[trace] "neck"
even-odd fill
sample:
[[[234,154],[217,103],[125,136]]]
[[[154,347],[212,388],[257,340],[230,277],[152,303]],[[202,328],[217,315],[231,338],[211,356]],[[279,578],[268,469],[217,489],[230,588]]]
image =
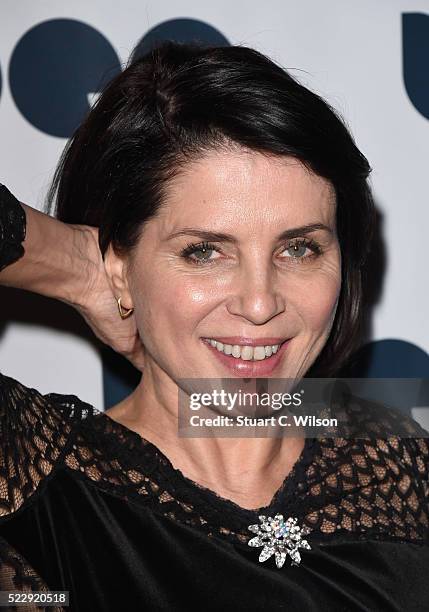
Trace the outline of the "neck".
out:
[[[140,383],[131,395],[108,411],[109,416],[140,435],[160,449],[169,459],[173,466],[193,481],[210,489],[219,495],[234,502],[244,508],[253,509],[268,505],[299,457],[304,447],[304,437],[250,438],[178,437],[178,387],[172,385],[170,379],[153,384],[154,378],[145,371]]]

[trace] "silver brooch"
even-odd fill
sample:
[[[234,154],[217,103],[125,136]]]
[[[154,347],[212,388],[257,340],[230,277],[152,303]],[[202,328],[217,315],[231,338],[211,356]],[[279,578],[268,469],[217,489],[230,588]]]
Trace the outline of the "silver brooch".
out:
[[[284,564],[288,553],[292,560],[290,565],[299,565],[301,558],[298,548],[312,549],[306,540],[301,538],[312,531],[306,526],[300,528],[297,524],[297,518],[290,517],[285,521],[283,515],[279,514],[273,518],[262,515],[258,516],[261,524],[250,525],[248,529],[257,535],[248,541],[248,545],[254,547],[259,547],[264,546],[259,556],[259,561],[263,562],[275,554],[275,561],[278,568],[281,568]]]

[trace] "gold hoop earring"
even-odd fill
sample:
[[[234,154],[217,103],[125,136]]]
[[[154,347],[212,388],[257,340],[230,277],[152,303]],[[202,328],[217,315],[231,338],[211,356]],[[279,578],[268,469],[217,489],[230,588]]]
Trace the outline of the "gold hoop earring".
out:
[[[117,300],[118,305],[119,313],[122,319],[125,319],[133,313],[134,309],[135,308],[126,309],[124,310],[121,304],[121,298],[120,296]]]

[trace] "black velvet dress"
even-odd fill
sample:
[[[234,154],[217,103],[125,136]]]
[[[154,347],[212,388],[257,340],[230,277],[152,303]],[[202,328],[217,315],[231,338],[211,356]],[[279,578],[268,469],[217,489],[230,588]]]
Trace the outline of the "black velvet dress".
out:
[[[392,437],[385,439],[308,438],[298,460],[267,508],[246,510],[188,479],[151,443],[73,395],[42,394],[0,374],[0,590],[68,590],[71,611],[186,610],[385,611],[429,611],[429,439]],[[273,557],[259,563],[259,549],[246,544],[254,535],[246,528],[258,522],[258,515],[274,516],[297,517],[299,526],[307,526],[310,549],[301,549],[301,562],[294,566],[288,557],[282,568],[278,569]]]

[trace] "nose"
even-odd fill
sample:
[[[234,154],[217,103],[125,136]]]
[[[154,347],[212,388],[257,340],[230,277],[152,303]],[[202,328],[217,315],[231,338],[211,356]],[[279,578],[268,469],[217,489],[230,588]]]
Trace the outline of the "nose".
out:
[[[284,311],[286,307],[285,299],[282,293],[279,289],[276,270],[269,263],[265,264],[259,260],[256,264],[254,260],[240,267],[239,273],[234,276],[234,284],[232,293],[227,303],[227,308],[230,314],[241,317],[256,325],[261,325],[268,322],[274,317]]]

